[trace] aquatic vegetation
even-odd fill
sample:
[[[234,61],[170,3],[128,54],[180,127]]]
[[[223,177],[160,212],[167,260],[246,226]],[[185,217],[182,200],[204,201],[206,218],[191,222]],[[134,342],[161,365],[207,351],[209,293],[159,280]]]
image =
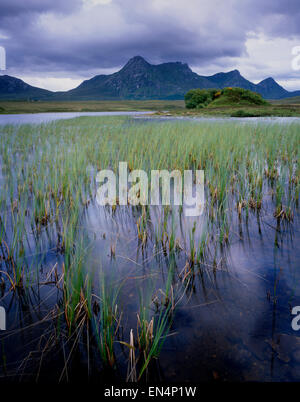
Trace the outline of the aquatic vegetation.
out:
[[[137,316],[138,322],[137,336],[138,346],[140,353],[142,357],[142,365],[139,374],[138,381],[147,369],[150,363],[153,358],[158,358],[161,350],[170,325],[169,312],[169,305],[165,311],[161,311],[157,317],[153,317],[149,320],[147,320],[145,309],[146,308],[142,309],[140,315]]]
[[[104,366],[114,367],[115,363],[115,359],[114,344],[116,336],[118,332],[122,316],[122,315],[119,311],[117,302],[119,290],[117,289],[112,289],[105,278],[105,277],[102,273],[100,281],[100,293],[99,300],[94,301],[93,309],[96,317],[93,321],[96,334],[96,338],[102,361]]]
[[[47,313],[51,312],[54,324],[53,345],[64,333],[64,342],[69,339],[78,347],[84,345],[86,354],[94,353],[100,360],[102,369],[119,370],[128,382],[149,378],[151,362],[158,358],[179,307],[184,303],[188,304],[196,288],[195,279],[198,275],[201,282],[207,274],[213,284],[217,274],[226,264],[226,254],[233,243],[242,239],[251,220],[261,231],[261,221],[267,217],[267,224],[275,228],[275,244],[280,245],[280,225],[292,225],[299,204],[300,170],[298,158],[300,137],[299,125],[242,125],[231,123],[215,124],[173,121],[152,123],[123,117],[83,118],[41,125],[6,126],[0,129],[0,290],[2,299],[22,300],[41,290],[44,298],[49,300]],[[117,172],[119,161],[127,161],[129,170],[142,169],[150,175],[151,170],[204,170],[205,202],[203,215],[193,218],[184,216],[184,206],[172,206],[118,205],[101,207],[96,204],[97,185],[96,180],[97,171],[111,169]],[[151,297],[136,300],[142,286],[152,289]],[[127,373],[124,372],[124,360],[128,362]]]

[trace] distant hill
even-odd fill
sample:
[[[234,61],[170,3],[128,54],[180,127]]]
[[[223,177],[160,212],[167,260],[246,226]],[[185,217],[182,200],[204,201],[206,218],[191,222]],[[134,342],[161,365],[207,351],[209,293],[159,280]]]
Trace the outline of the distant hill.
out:
[[[226,87],[238,87],[259,93],[266,99],[280,99],[290,97],[300,96],[300,91],[290,92],[281,87],[273,78],[268,78],[255,85],[243,77],[237,69],[226,73],[222,72],[211,76],[201,76],[193,72],[188,65],[180,62],[165,63],[157,65],[152,65],[139,55],[129,60],[121,70],[113,74],[107,75],[98,75],[88,80],[83,81],[77,88],[63,92],[52,92],[31,86],[16,78],[5,75],[0,77],[0,99],[27,99],[65,101],[108,100],[139,99],[143,100],[152,99],[183,99],[186,92],[191,89],[198,88],[204,89],[213,88],[222,89]]]
[[[43,89],[38,88],[30,85],[26,83],[20,79],[6,75],[0,76],[0,99],[5,100],[35,100],[49,98],[53,93],[53,92]]]
[[[250,90],[237,87],[228,87],[220,91],[221,92],[220,96],[216,97],[209,105],[209,107],[228,106],[247,106],[264,105],[269,103],[263,99],[261,95],[257,93]]]
[[[291,94],[281,86],[271,77],[269,77],[258,84],[256,85],[257,89],[256,91],[260,93],[264,98],[273,99],[279,99],[291,96],[293,94]],[[299,93],[300,95],[300,90]]]
[[[251,106],[268,105],[269,103],[263,99],[261,95],[256,92],[238,87],[227,87],[221,90],[217,89],[193,89],[189,91],[185,94],[185,100],[186,108],[191,109],[198,109],[223,106],[228,106],[232,107],[241,106]]]

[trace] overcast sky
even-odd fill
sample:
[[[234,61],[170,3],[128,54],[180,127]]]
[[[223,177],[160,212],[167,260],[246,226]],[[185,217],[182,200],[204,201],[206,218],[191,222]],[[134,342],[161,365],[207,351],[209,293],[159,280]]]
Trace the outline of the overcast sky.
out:
[[[6,47],[7,59],[7,70],[1,72],[21,78],[33,85],[53,90],[64,90],[73,88],[83,80],[101,73],[110,73],[116,71],[133,56],[140,55],[153,64],[170,61],[178,61],[187,62],[193,70],[202,75],[207,75],[238,68],[246,78],[256,82],[271,76],[289,90],[300,89],[300,71],[292,70],[292,48],[300,45],[300,0],[0,0],[0,46]]]

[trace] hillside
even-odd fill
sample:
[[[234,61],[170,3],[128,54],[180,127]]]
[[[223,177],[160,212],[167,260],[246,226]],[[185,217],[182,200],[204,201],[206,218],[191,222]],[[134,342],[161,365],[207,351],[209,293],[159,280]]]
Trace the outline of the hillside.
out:
[[[230,106],[249,106],[262,105],[266,105],[267,103],[262,97],[261,95],[257,93],[252,91],[239,88],[233,88],[229,87],[222,90],[220,96],[213,100],[209,105],[209,107]]]
[[[212,76],[208,77],[209,81],[213,83],[215,88],[219,88],[222,89],[226,87],[237,87],[250,90],[252,91],[256,91],[256,85],[242,77],[239,71],[237,70],[233,70],[233,71],[226,73],[218,73]]]
[[[52,95],[52,92],[47,90],[38,88],[30,85],[26,83],[20,79],[6,75],[2,75],[4,76],[0,76],[0,99],[7,100],[25,100],[44,99]]]

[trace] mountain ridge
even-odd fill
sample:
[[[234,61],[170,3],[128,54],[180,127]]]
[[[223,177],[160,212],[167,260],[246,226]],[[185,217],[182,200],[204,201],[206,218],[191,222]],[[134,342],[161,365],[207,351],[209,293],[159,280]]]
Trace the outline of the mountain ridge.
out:
[[[140,56],[135,56],[128,61],[119,71],[109,75],[97,75],[84,81],[77,87],[68,91],[54,92],[32,86],[17,78],[6,75],[0,76],[0,100],[19,100],[23,99],[56,101],[87,100],[121,100],[130,99],[134,100],[161,99],[183,99],[185,94],[188,90],[197,88],[206,89],[211,88],[222,89],[226,87],[239,87],[259,93],[266,99],[281,99],[300,95],[300,91],[289,92],[281,86],[271,77],[266,78],[256,85],[242,76],[238,70],[217,73],[210,76],[202,76],[192,71],[188,64],[180,62],[171,62],[153,65]]]

